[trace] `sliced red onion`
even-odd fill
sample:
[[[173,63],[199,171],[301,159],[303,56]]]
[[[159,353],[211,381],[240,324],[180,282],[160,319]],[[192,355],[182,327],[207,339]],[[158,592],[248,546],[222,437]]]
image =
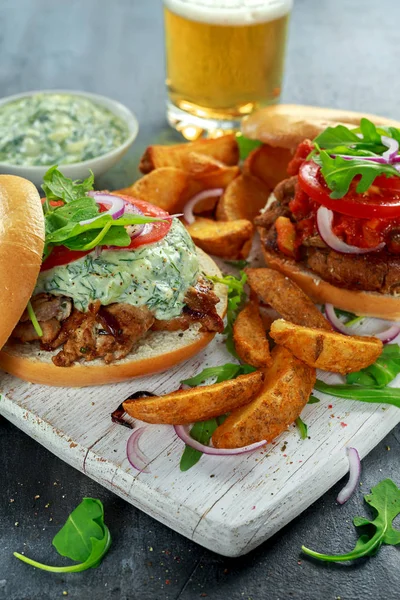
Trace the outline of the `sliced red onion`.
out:
[[[183,215],[185,220],[188,224],[192,224],[195,220],[195,217],[193,213],[194,208],[198,202],[207,198],[213,197],[217,197],[222,195],[224,191],[222,188],[217,188],[215,189],[210,189],[200,192],[194,196],[187,202],[185,206]]]
[[[385,164],[392,164],[400,161],[400,156],[398,156],[399,148],[399,142],[395,139],[388,136],[383,135],[381,138],[382,144],[389,149],[380,156],[356,156],[358,155],[333,154],[329,155],[334,158],[338,156],[344,159],[349,160],[361,160],[372,161],[376,163]],[[364,137],[360,134],[355,134],[362,139]],[[396,167],[397,170],[400,167]]]
[[[382,154],[382,158],[385,158],[390,164],[395,157],[398,153],[399,149],[399,145],[398,141],[393,138],[386,136],[381,136],[382,144],[386,146],[389,149]]]
[[[111,215],[113,219],[117,219],[123,215],[125,211],[125,202],[123,198],[114,195],[101,192],[88,192],[89,196],[94,198],[95,202],[98,204],[104,204],[111,205],[110,209],[106,211],[101,213],[93,218],[84,220],[79,222],[80,225],[83,225],[91,223],[101,217],[107,215]]]
[[[140,427],[134,431],[128,439],[126,449],[127,456],[128,460],[132,467],[141,472],[146,473],[150,473],[150,470],[147,465],[148,465],[149,459],[144,455],[139,446],[139,440],[142,435],[146,429],[145,427]]]
[[[181,425],[174,425],[174,429],[179,438],[187,445],[207,455],[238,455],[250,452],[259,448],[267,443],[266,439],[244,447],[231,449],[220,449],[202,444],[191,437],[187,426]]]
[[[365,156],[349,155],[335,154],[331,154],[329,155],[333,158],[339,157],[348,160],[355,160],[364,161],[364,160],[373,162],[381,164],[386,164],[389,162],[383,155],[381,156]]]
[[[334,234],[332,227],[334,212],[323,206],[320,206],[317,212],[317,226],[319,234],[328,247],[339,253],[350,254],[364,254],[381,250],[386,244],[383,242],[372,248],[360,248],[356,246],[346,244],[346,243]]]
[[[343,504],[349,499],[356,489],[360,479],[361,471],[361,463],[358,451],[352,447],[348,447],[347,451],[349,463],[349,479],[346,485],[340,492],[337,497],[337,501],[339,504]]]
[[[345,335],[362,335],[373,336],[379,339],[384,343],[388,343],[397,337],[400,332],[400,325],[395,323],[391,324],[390,327],[378,332],[371,331],[361,332],[359,325],[354,325],[346,326],[336,314],[334,306],[327,303],[325,306],[325,313],[327,318],[334,328],[336,330]],[[382,323],[386,324],[386,321],[379,319],[371,319],[373,318],[367,320],[378,325]]]

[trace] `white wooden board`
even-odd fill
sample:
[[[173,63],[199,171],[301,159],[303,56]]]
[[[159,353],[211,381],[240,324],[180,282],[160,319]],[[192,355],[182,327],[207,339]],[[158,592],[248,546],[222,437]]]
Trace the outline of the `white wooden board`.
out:
[[[308,425],[310,439],[302,441],[294,427],[283,434],[274,444],[248,455],[228,457],[203,456],[197,465],[183,473],[178,469],[183,446],[170,426],[149,426],[141,439],[141,447],[149,458],[150,474],[138,473],[127,463],[125,446],[131,430],[111,422],[110,413],[135,390],[149,390],[160,394],[177,388],[178,381],[194,374],[206,365],[223,363],[231,359],[226,353],[220,336],[201,354],[181,366],[162,374],[116,385],[77,389],[50,388],[26,383],[6,374],[0,375],[0,413],[59,457],[158,520],[209,549],[227,556],[236,556],[247,553],[276,532],[318,498],[346,473],[348,467],[345,446],[357,447],[362,458],[400,421],[400,411],[394,407],[329,398],[320,394],[321,403],[306,406],[302,416]]]
[[[232,357],[226,350],[223,336],[217,336],[203,352],[181,365],[160,374],[119,384],[87,388],[56,388],[30,384],[0,372],[0,413],[60,458],[166,525],[209,549],[227,556],[238,556],[251,551],[299,514],[338,481],[348,471],[347,446],[355,446],[363,458],[400,420],[400,410],[394,407],[338,399],[315,393],[322,401],[305,407],[302,417],[307,424],[309,439],[301,440],[294,425],[266,448],[239,456],[204,456],[190,471],[180,472],[179,463],[184,447],[171,426],[146,425],[147,429],[140,441],[141,448],[149,459],[150,473],[140,473],[131,467],[126,457],[126,441],[133,431],[111,421],[111,414],[132,392],[145,390],[160,394],[177,389],[181,380],[192,376],[207,366],[232,362]],[[255,241],[252,266],[258,266],[260,253]],[[331,382],[339,381],[338,376],[319,373],[320,378]],[[228,271],[227,265],[220,261],[221,270]],[[393,385],[400,386],[400,375]]]

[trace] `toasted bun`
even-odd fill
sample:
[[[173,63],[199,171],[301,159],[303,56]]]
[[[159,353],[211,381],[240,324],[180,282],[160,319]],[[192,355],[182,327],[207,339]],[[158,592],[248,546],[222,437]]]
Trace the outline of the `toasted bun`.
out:
[[[282,105],[269,106],[256,112],[242,120],[242,132],[246,137],[259,140],[272,146],[286,148],[294,150],[304,139],[313,139],[327,127],[341,124],[359,126],[361,118],[368,118],[377,125],[400,127],[400,122],[391,119],[370,114],[343,110],[301,105]]]
[[[331,303],[338,308],[360,315],[380,318],[392,321],[400,320],[400,297],[372,292],[355,291],[337,287],[323,280],[317,275],[292,259],[265,249],[264,244],[262,244],[263,255],[267,266],[281,272],[292,280],[317,304]],[[265,230],[258,228],[262,239],[265,234]]]
[[[70,367],[59,367],[54,365],[51,359],[56,352],[41,351],[38,343],[23,344],[10,341],[0,353],[0,368],[9,373],[29,382],[53,386],[76,387],[113,383],[165,370],[179,364],[201,351],[214,337],[215,333],[199,332],[200,324],[193,324],[189,329],[183,332],[154,331],[149,333],[137,343],[133,352],[123,359],[107,366],[101,358],[87,363],[78,363]],[[198,248],[201,270],[208,275],[221,276],[219,268],[207,254]],[[220,299],[216,307],[221,318],[225,315],[227,304],[226,286],[217,283],[214,290]]]
[[[40,197],[34,185],[25,179],[11,175],[0,175],[0,305],[1,309],[0,320],[0,348],[3,346],[24,311],[33,291],[41,266],[45,232],[43,212]]]

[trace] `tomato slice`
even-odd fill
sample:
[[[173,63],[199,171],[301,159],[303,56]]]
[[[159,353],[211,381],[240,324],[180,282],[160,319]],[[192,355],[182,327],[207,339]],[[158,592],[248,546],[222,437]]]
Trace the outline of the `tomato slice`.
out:
[[[168,232],[173,221],[169,218],[168,221],[156,222],[149,224],[143,234],[137,237],[132,239],[130,245],[125,247],[114,247],[113,250],[121,250],[134,249],[144,245],[151,244],[161,240]],[[65,265],[75,261],[93,251],[79,251],[71,250],[63,246],[55,246],[50,255],[43,263],[41,267],[41,271],[45,271],[57,266]],[[163,218],[170,215],[162,209],[142,200],[123,195],[122,198],[126,201],[136,206],[144,215],[154,217]],[[51,206],[59,206],[65,203],[51,200]],[[100,205],[100,212],[106,211],[108,207]]]
[[[91,250],[87,251],[74,251],[67,248],[63,246],[55,246],[52,250],[51,254],[46,258],[41,267],[41,271],[45,271],[57,266],[65,265],[75,261],[91,252]]]
[[[376,178],[373,185],[367,193],[361,194],[357,194],[355,189],[351,190],[342,199],[333,199],[329,197],[331,192],[323,180],[320,172],[320,168],[314,161],[309,161],[303,163],[299,170],[298,181],[301,189],[306,193],[314,200],[320,204],[336,212],[349,216],[366,219],[375,218],[388,219],[400,217],[400,182],[397,177],[389,178],[382,176]],[[379,192],[374,188],[379,188]]]

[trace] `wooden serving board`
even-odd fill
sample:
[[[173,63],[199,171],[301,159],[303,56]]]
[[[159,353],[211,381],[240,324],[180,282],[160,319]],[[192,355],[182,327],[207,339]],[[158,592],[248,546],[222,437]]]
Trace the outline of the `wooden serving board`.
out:
[[[59,457],[158,520],[209,549],[227,556],[236,556],[247,553],[272,535],[312,503],[344,475],[348,468],[345,446],[355,446],[363,458],[400,420],[400,411],[394,407],[331,398],[318,393],[321,403],[307,405],[301,416],[308,425],[309,439],[302,441],[294,425],[271,445],[250,454],[230,457],[205,456],[187,472],[181,472],[178,465],[184,447],[170,426],[149,425],[141,440],[141,448],[149,458],[150,473],[139,473],[130,466],[126,457],[126,442],[132,431],[111,421],[111,412],[136,389],[163,393],[176,389],[180,380],[196,373],[204,367],[231,361],[220,335],[204,352],[175,369],[154,376],[114,385],[86,388],[53,388],[26,383],[4,373],[0,377],[0,413]],[[335,376],[325,374],[324,380],[332,380]]]
[[[203,456],[197,464],[186,472],[180,472],[179,463],[185,445],[177,437],[171,425],[145,425],[147,429],[140,441],[140,447],[149,460],[150,473],[140,473],[130,466],[126,456],[126,443],[133,430],[111,422],[111,413],[130,395],[138,390],[162,394],[178,389],[182,379],[190,377],[207,367],[234,361],[226,349],[223,336],[218,335],[202,353],[180,365],[163,373],[118,384],[84,388],[56,388],[27,383],[0,371],[0,414],[24,431],[60,458],[166,525],[209,549],[226,556],[237,556],[248,553],[293,519],[338,481],[348,471],[347,446],[357,447],[362,459],[400,420],[400,411],[396,407],[338,399],[314,392],[322,401],[305,407],[301,416],[307,424],[309,439],[303,441],[294,425],[271,444],[250,454],[235,456]],[[259,253],[256,240],[252,252],[252,266],[260,266]],[[320,379],[333,382],[340,381],[340,376],[319,372]],[[222,271],[238,274],[235,269],[218,260]],[[393,384],[400,386],[400,375]]]

